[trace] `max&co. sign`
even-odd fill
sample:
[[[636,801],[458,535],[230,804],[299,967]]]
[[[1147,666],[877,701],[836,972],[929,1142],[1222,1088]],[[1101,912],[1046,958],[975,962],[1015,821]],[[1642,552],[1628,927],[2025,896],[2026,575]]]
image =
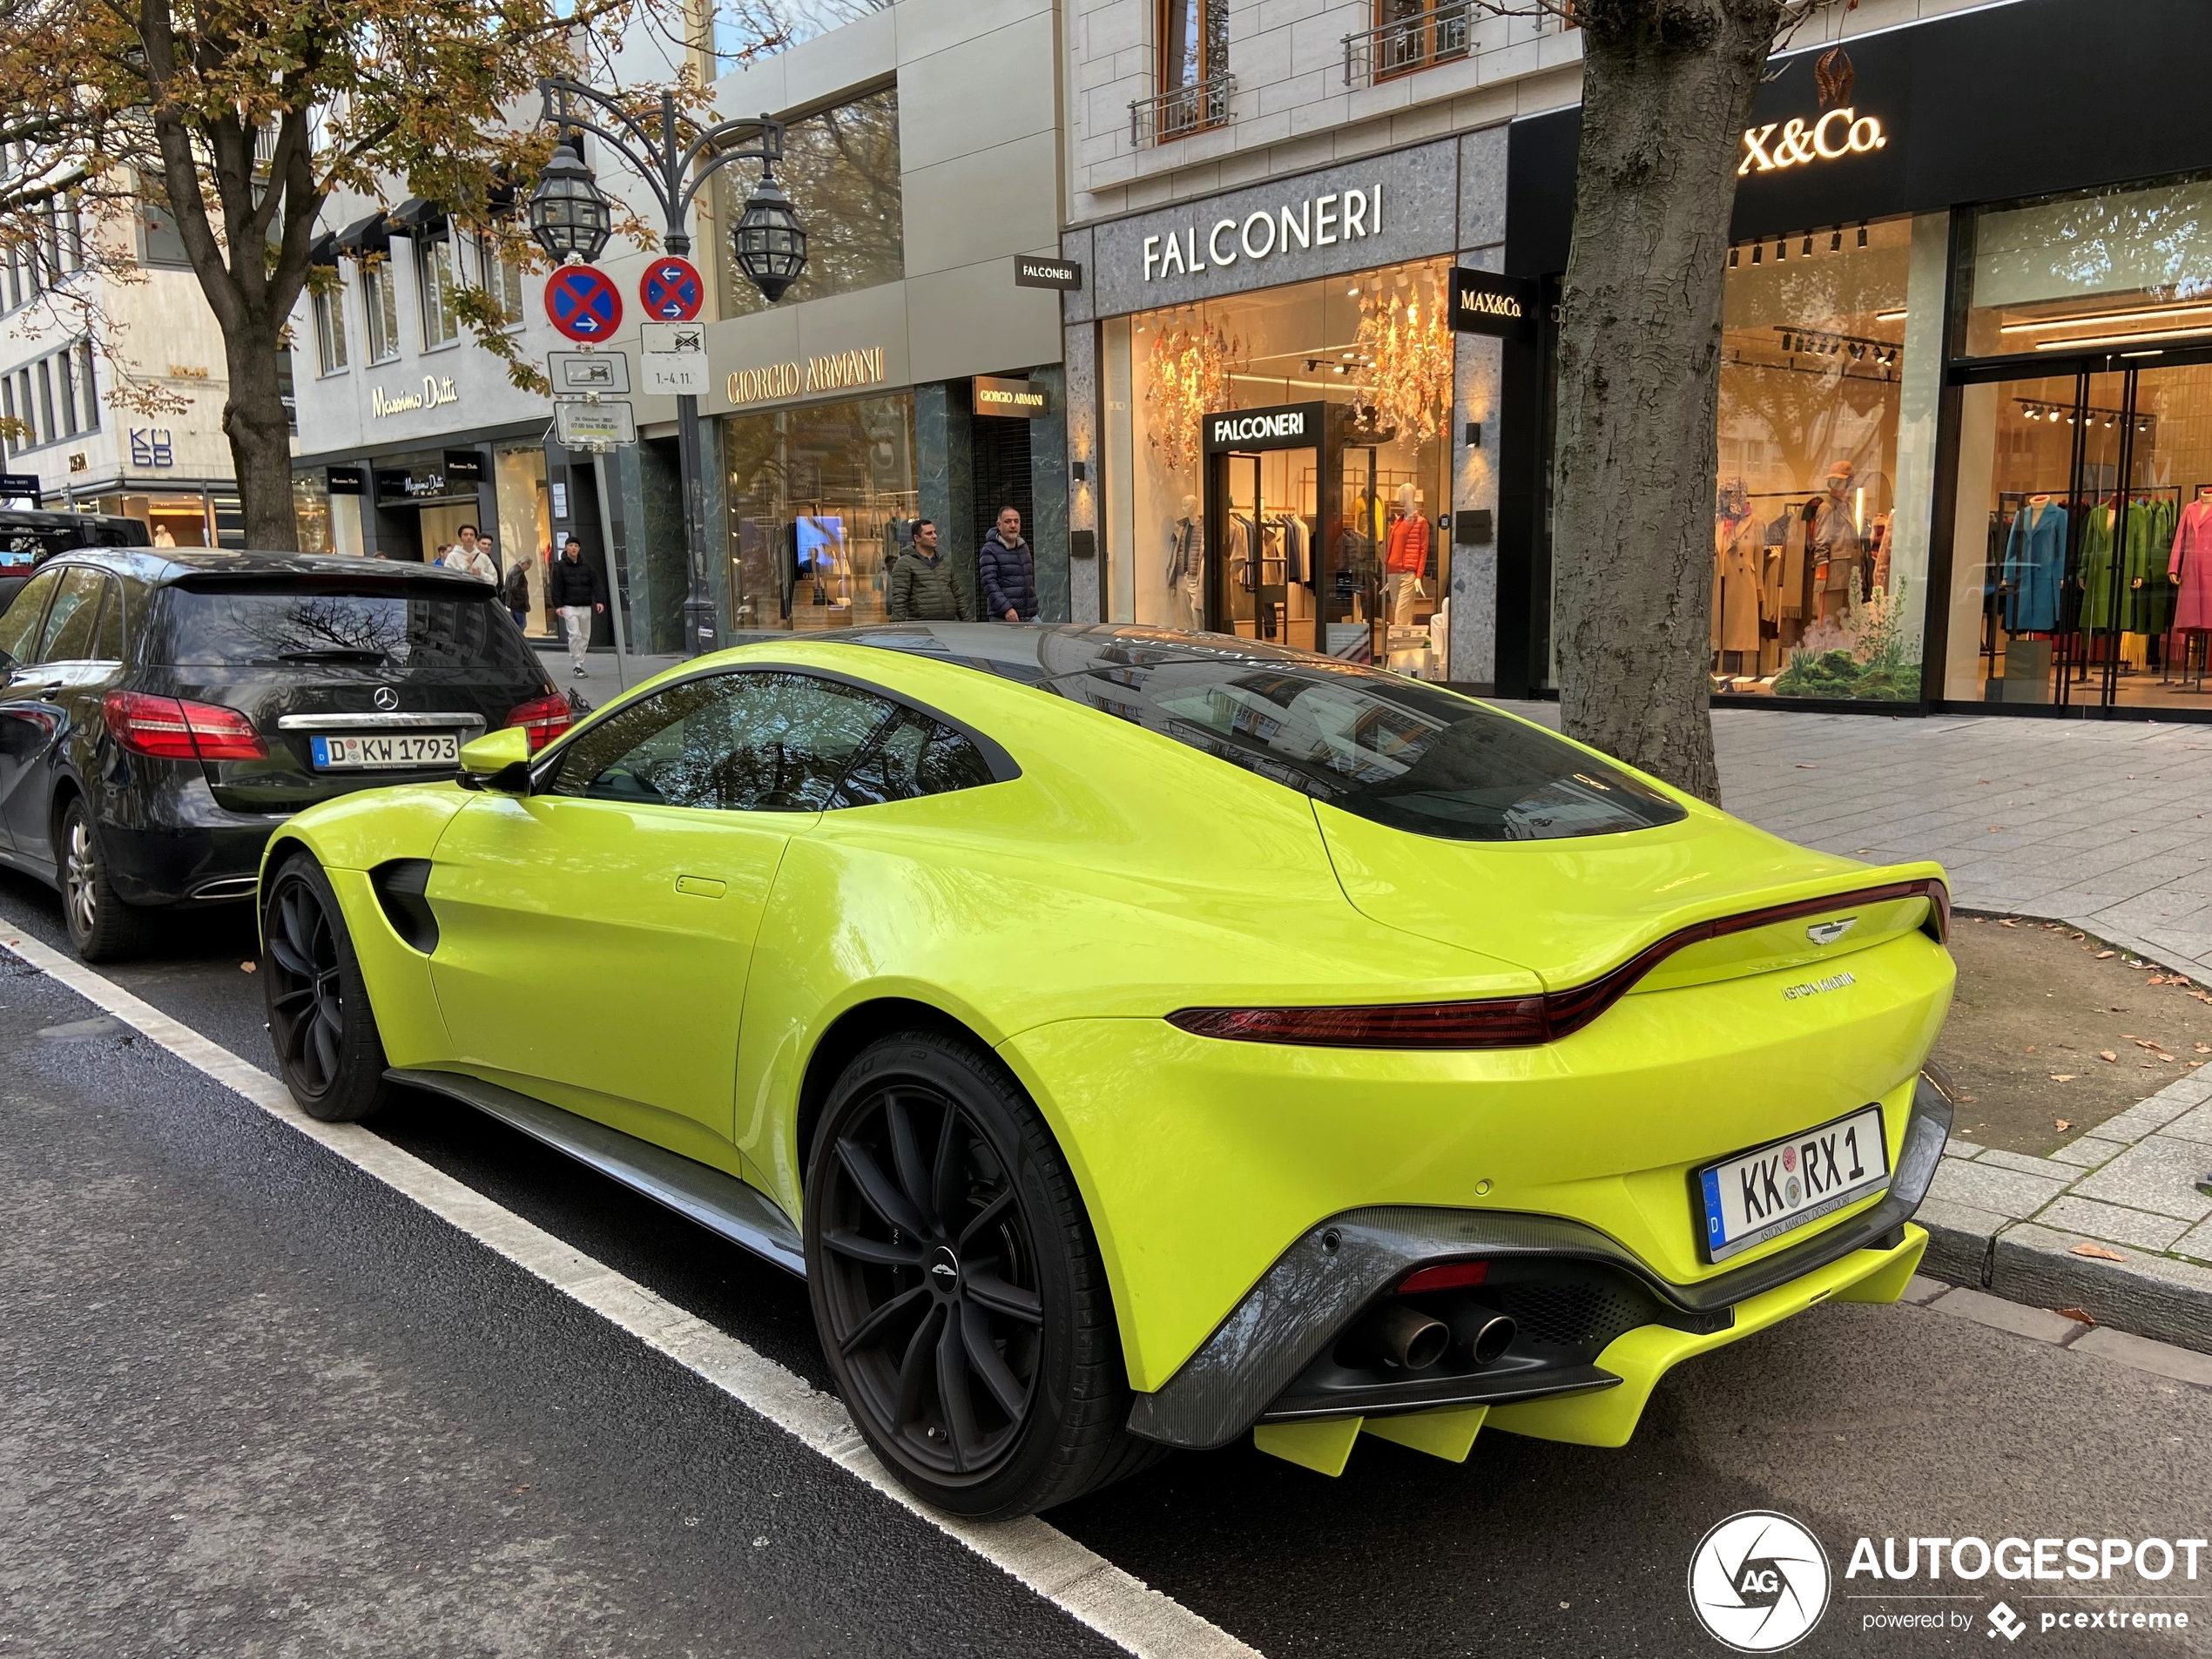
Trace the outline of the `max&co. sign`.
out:
[[[1832,108],[1810,123],[1797,117],[1783,123],[1769,123],[1744,130],[1743,136],[1743,155],[1737,171],[1740,177],[1871,153],[1886,147],[1889,141],[1878,117],[1858,114],[1851,106]]]
[[[1536,284],[1532,280],[1455,266],[1451,271],[1447,306],[1451,325],[1455,331],[1513,340],[1523,340],[1534,337],[1537,300]]]

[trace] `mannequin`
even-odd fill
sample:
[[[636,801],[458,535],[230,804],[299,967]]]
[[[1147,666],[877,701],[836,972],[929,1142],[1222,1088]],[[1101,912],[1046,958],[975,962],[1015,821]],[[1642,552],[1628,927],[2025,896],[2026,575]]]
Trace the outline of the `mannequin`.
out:
[[[1170,625],[1196,630],[1204,628],[1203,580],[1203,529],[1198,519],[1197,497],[1186,494],[1181,499],[1181,514],[1171,529],[1170,556],[1165,572]]]
[[[1756,660],[1760,646],[1760,604],[1764,558],[1764,536],[1750,516],[1748,495],[1740,482],[1732,482],[1721,489],[1716,510],[1711,643],[1724,671],[1743,671],[1744,657]],[[1740,659],[1732,668],[1726,660],[1730,654]]]
[[[2181,589],[2172,624],[2175,629],[2186,632],[2212,629],[2212,484],[2198,484],[2192,499],[2182,510],[2170,550],[2168,564],[2169,582]]]
[[[1419,510],[1415,487],[1410,482],[1399,485],[1396,498],[1397,515],[1389,529],[1386,563],[1389,620],[1394,624],[1412,624],[1415,598],[1422,594],[1421,577],[1428,555],[1430,525]]]
[[[1863,551],[1862,539],[1854,517],[1851,491],[1856,469],[1851,461],[1838,458],[1828,467],[1824,494],[1813,498],[1807,507],[1808,540],[1815,563],[1818,616],[1822,620],[1841,617],[1848,606],[1851,576],[1858,568]]]

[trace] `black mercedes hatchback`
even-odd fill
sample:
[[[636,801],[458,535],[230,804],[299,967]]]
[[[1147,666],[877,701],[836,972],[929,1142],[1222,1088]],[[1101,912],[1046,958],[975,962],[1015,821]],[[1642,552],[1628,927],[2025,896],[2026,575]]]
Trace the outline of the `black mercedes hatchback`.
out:
[[[0,618],[0,861],[59,888],[71,940],[85,961],[117,960],[141,947],[152,910],[250,899],[267,835],[292,813],[363,787],[453,775],[459,745],[496,726],[524,725],[536,748],[567,727],[571,712],[486,582],[442,569],[347,557],[172,550],[83,549],[44,561]]]

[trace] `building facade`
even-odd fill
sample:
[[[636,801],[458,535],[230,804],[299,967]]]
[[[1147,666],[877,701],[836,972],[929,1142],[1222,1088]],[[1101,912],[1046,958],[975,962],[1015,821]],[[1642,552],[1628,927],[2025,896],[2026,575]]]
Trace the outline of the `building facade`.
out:
[[[2212,15],[2184,0],[2127,0],[2123,17],[2056,0],[1966,5],[1905,0],[1830,13],[1776,65],[1745,137],[1725,300],[1712,635],[1715,695],[1773,705],[2182,711],[2196,707],[2212,606],[2195,551],[2212,514],[2212,453],[2197,454],[2198,337],[2212,361],[2206,131],[2187,119],[2188,67],[2212,48]],[[1069,19],[1071,262],[1086,273],[1065,308],[1077,549],[1077,615],[1211,627],[1328,651],[1512,696],[1550,687],[1553,309],[1571,234],[1580,44],[1574,30],[1452,3],[1103,0]],[[2055,123],[2016,89],[2057,61],[2094,122]],[[1822,104],[1812,63],[1840,41],[1856,71],[1844,98]]]
[[[222,338],[174,230],[150,206],[129,220],[97,223],[64,201],[50,209],[41,245],[0,264],[0,408],[16,435],[0,441],[0,473],[35,482],[38,505],[138,517],[156,541],[180,546],[242,545],[242,524],[229,445],[221,424],[228,383]],[[10,504],[31,505],[30,493],[19,485]],[[135,281],[111,273],[116,266],[136,266]],[[150,398],[114,395],[123,381]]]
[[[902,0],[725,73],[712,83],[714,119],[766,112],[787,123],[780,179],[809,235],[809,266],[793,289],[772,307],[732,267],[725,242],[758,172],[743,162],[723,171],[698,198],[691,223],[711,393],[700,400],[709,542],[705,573],[722,636],[845,627],[886,615],[888,561],[921,515],[934,518],[970,593],[981,537],[1003,505],[1022,511],[1048,615],[1067,616],[1065,438],[1057,291],[1016,285],[1016,259],[1056,253],[1062,179],[1053,0]],[[553,438],[551,403],[523,390],[439,308],[447,269],[495,287],[485,248],[432,205],[360,202],[332,212],[335,290],[303,300],[295,327],[318,341],[317,374],[302,377],[299,488],[304,522],[325,523],[330,546],[401,557],[432,556],[466,522],[494,529],[501,559],[531,553],[534,627],[547,626],[538,564],[573,533],[621,602],[600,627],[642,651],[678,651],[691,570],[683,521],[675,399],[632,385],[638,442],[598,455],[569,453]],[[598,261],[624,299],[622,324],[595,348],[638,356],[647,253],[617,242]],[[517,352],[534,361],[571,346],[545,318],[542,275],[513,278]],[[602,188],[658,221],[621,158],[588,138],[584,152]],[[644,47],[624,78],[667,78]]]

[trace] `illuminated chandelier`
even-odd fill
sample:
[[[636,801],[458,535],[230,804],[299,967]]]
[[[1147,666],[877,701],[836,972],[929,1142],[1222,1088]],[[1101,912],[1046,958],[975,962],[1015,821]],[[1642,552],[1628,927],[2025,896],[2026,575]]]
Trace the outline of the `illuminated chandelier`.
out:
[[[1200,453],[1202,421],[1208,413],[1228,408],[1231,365],[1237,348],[1217,327],[1210,330],[1201,322],[1195,327],[1179,323],[1160,329],[1149,355],[1146,400],[1150,443],[1170,473],[1184,473],[1196,462]]]
[[[1453,338],[1433,287],[1426,301],[1397,293],[1362,294],[1357,348],[1360,362],[1354,403],[1363,424],[1377,428],[1394,427],[1400,436],[1421,446],[1443,429],[1443,406],[1447,400],[1453,368]]]

